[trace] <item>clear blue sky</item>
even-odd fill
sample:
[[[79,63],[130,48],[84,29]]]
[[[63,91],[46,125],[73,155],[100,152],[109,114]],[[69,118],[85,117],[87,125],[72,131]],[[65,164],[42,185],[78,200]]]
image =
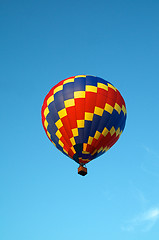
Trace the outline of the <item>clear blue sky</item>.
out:
[[[159,142],[158,138],[159,124],[159,0],[135,0],[91,0],[69,1],[59,0],[28,0],[22,1],[0,0],[0,7],[0,123],[1,133],[0,144],[0,240],[7,240],[75,240],[119,239],[126,240],[158,240],[159,232]],[[41,107],[45,96],[51,87],[63,79],[77,74],[88,74],[102,77],[116,86],[122,94],[126,102],[128,114],[125,130],[118,142],[105,154],[88,164],[88,174],[85,178],[77,174],[77,164],[65,156],[54,147],[45,135],[41,122]]]

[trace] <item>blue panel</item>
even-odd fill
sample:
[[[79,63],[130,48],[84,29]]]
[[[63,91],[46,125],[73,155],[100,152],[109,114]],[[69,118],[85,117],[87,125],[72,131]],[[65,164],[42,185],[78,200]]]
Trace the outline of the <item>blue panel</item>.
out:
[[[123,112],[121,110],[120,116],[118,122],[118,128],[119,126],[122,131],[123,122],[125,122],[125,117]]]
[[[88,141],[89,134],[91,129],[92,121],[89,121],[85,120],[84,134],[84,143],[87,143]]]
[[[78,132],[79,134],[76,138],[75,136],[75,140],[76,144],[83,143],[84,135],[84,128],[78,128]]]
[[[104,111],[98,126],[98,129],[96,129],[100,132],[102,132],[105,127],[107,128],[107,122],[108,124],[110,117],[111,119],[111,114],[106,111]]]
[[[55,134],[51,134],[51,140],[57,145],[59,140],[57,136]]]
[[[86,76],[86,85],[88,85],[97,86],[97,82],[96,77],[92,76]]]
[[[89,160],[93,160],[94,158],[90,153],[89,158]]]
[[[48,107],[49,111],[48,117],[51,121],[51,117],[54,121],[55,122],[59,120],[59,116],[57,112],[56,105],[55,107],[55,102],[51,102],[53,103],[50,103]]]
[[[74,148],[77,153],[79,153],[83,151],[83,142],[82,144],[78,144],[74,145]]]
[[[74,82],[72,82],[70,83],[64,84],[63,87],[63,93],[64,101],[69,99],[73,99],[74,97]]]
[[[96,78],[97,82],[104,83],[102,84],[108,85],[108,83],[111,83],[101,78],[97,77]]]
[[[94,137],[95,133],[98,128],[99,123],[101,119],[101,116],[99,116],[95,114],[94,114],[91,128],[90,135],[92,137]]]
[[[82,152],[82,159],[89,159],[90,158],[90,154],[83,154]]]
[[[117,120],[121,118],[120,117],[119,114],[115,111],[113,110],[112,114],[110,114],[109,113],[105,111],[104,114],[106,113],[109,114],[109,119],[107,116],[105,127],[110,131],[110,130],[112,127],[113,126],[114,126],[116,130],[117,130],[119,126],[119,121]]]
[[[53,136],[57,131],[58,130],[55,124],[54,125],[50,124],[49,124],[47,128],[48,132]],[[56,137],[57,137],[57,136],[56,135]]]
[[[63,95],[63,91],[58,91],[60,92],[55,93],[54,97],[54,101],[56,106],[57,112],[65,108]]]
[[[83,143],[84,135],[84,128],[78,128],[79,138],[81,143]]]
[[[79,158],[78,153],[75,153],[73,157],[74,161],[77,161],[75,162],[79,163],[79,159],[77,158]]]
[[[82,158],[82,152],[78,152],[79,159],[80,158]]]
[[[120,127],[121,130],[123,131],[125,127],[126,119],[126,114],[122,120]]]
[[[54,125],[55,121],[54,114],[53,116],[52,112],[49,112],[46,118],[46,119],[48,123],[49,124]]]
[[[78,77],[80,78],[75,78],[74,81],[74,91],[85,91],[86,79],[87,78],[82,77]]]
[[[125,122],[124,117],[125,119],[124,114],[120,113],[120,116],[119,114],[118,119],[116,119],[115,125],[116,125],[115,129],[118,129],[119,126],[121,130],[121,126],[123,122],[124,120]]]
[[[106,152],[102,152],[101,150],[101,152],[96,154],[96,158],[100,156]]]
[[[116,110],[113,110],[111,118],[112,127],[113,125],[116,131],[117,130],[119,126],[119,124],[121,117]]]

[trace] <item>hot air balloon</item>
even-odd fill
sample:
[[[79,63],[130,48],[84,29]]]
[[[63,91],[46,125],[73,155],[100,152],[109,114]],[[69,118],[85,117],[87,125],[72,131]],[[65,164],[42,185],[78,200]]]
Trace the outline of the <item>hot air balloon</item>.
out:
[[[61,81],[49,91],[44,100],[41,112],[42,116],[42,122],[45,132],[52,143],[63,153],[79,164],[78,173],[83,176],[87,174],[87,169],[85,165],[94,159],[98,157],[110,149],[117,141],[123,132],[125,125],[127,112],[124,100],[120,93],[110,82],[98,77],[85,75],[77,75],[79,76],[74,76]]]

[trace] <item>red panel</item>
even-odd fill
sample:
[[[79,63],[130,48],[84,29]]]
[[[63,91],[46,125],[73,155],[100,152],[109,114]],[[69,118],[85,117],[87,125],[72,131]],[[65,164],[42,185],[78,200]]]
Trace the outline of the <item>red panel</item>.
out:
[[[87,146],[86,151],[90,153],[91,155],[95,150],[95,148],[91,145],[87,144]]]
[[[69,121],[68,116],[66,116],[61,119],[61,120],[64,126],[66,134],[65,135],[67,140],[69,136],[69,139],[73,137],[73,136],[70,125]],[[67,133],[67,137],[66,135]],[[61,128],[60,129],[61,131]]]
[[[77,128],[76,114],[76,110],[74,105],[73,107],[69,107],[66,109],[69,121],[71,129]]]
[[[108,97],[114,99],[116,99],[116,96],[117,92],[111,88],[109,86],[108,88]]]
[[[60,131],[62,135],[62,136],[60,140],[64,143],[64,145],[68,146],[67,145],[70,147],[72,147],[72,143],[70,141],[67,133],[64,127],[64,126],[60,128]]]
[[[108,94],[108,91],[104,90],[105,89],[98,88],[97,90],[97,94],[101,94],[105,96],[105,98]]]
[[[103,142],[104,136],[101,134],[98,140],[98,142],[97,140],[94,144],[94,146],[96,149],[100,149],[103,145]]]
[[[69,157],[73,158],[74,154],[72,150],[70,148],[68,152]]]
[[[104,136],[102,143],[103,141],[103,147],[104,149],[107,145],[108,146],[109,143],[112,139],[112,137],[110,133],[109,132],[106,136],[105,138]]]
[[[85,111],[85,98],[77,98],[76,100],[75,98],[75,102],[76,114],[77,120],[83,120],[84,119]]]
[[[106,103],[110,105],[114,108],[114,107],[116,100],[117,99],[108,98],[107,99]]]
[[[108,144],[109,148],[110,148],[116,143],[119,138],[119,134],[117,137],[115,135],[111,142],[109,142],[109,146]]]
[[[68,146],[65,146],[64,144],[63,148],[67,153],[68,151]]]
[[[93,145],[94,149],[96,149],[96,147],[98,140],[97,141],[94,137],[91,145],[92,147]]]
[[[46,103],[48,99],[48,98],[53,95],[54,88],[53,87],[47,95],[46,98]]]
[[[94,109],[96,104],[96,96],[97,94],[96,93],[86,92],[85,107],[85,112],[87,112],[94,113]]]
[[[96,106],[101,108],[104,109],[106,101],[107,100],[106,96],[105,96],[101,94],[97,94],[96,102]]]
[[[66,143],[66,139],[62,136],[60,140],[64,145],[63,148],[67,151],[68,151],[70,147],[68,143],[67,141]]]
[[[89,162],[88,160],[83,159],[79,159],[79,163],[81,163],[85,164]]]
[[[125,105],[124,101],[120,93],[119,92],[118,90],[117,92],[117,96],[116,103],[122,108],[123,103]]]

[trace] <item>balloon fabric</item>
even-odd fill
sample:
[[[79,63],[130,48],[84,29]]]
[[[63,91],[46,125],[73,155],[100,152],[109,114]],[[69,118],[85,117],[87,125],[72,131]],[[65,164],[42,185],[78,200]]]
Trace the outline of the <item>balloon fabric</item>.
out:
[[[73,76],[60,82],[52,88],[46,96],[41,110],[43,127],[49,139],[60,151],[74,160],[82,166],[109,150],[117,141],[124,130],[127,114],[124,100],[119,91],[110,83],[99,77],[84,75]]]

